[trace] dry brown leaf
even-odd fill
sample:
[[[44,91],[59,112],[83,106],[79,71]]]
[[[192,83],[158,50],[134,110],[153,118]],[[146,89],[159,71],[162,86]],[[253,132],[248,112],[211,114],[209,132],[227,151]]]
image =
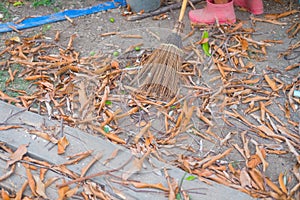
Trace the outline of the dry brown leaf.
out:
[[[51,184],[60,179],[59,177],[53,177],[49,178],[47,181],[46,180],[44,185],[46,189],[48,187],[51,185]]]
[[[75,187],[69,190],[65,193],[65,196],[68,198],[70,198],[76,194],[79,188],[78,186],[76,187]]]
[[[59,194],[58,200],[65,200],[65,196],[68,191],[70,190],[69,186],[63,186],[65,187],[60,187],[58,190],[58,196]]]
[[[8,125],[4,126],[0,126],[0,131],[7,130],[11,129],[22,128],[21,126],[15,125]]]
[[[134,138],[134,143],[137,144],[140,138],[148,132],[151,126],[151,122],[148,122],[146,126],[145,125],[137,135],[136,133],[136,136]]]
[[[116,157],[120,149],[118,148],[116,148],[112,153],[109,158],[106,159],[103,163],[103,165],[107,165],[110,161]]]
[[[152,188],[157,189],[168,192],[169,190],[168,188],[164,187],[162,183],[152,184],[139,182],[133,181],[128,182],[131,183],[134,187],[139,188]]]
[[[16,196],[14,200],[22,200],[22,196],[25,190],[28,185],[28,180],[25,180],[25,181],[20,189],[17,191]]]
[[[261,115],[260,116],[261,121],[264,122],[265,120],[266,109],[264,103],[260,101],[260,103],[259,101]]]
[[[241,102],[244,103],[249,103],[253,101],[253,102],[258,101],[262,101],[271,99],[269,98],[271,97],[258,96],[254,96],[256,97],[251,97],[247,98]]]
[[[115,118],[117,120],[123,118],[127,116],[131,116],[129,115],[136,113],[139,109],[139,107],[135,107],[133,108],[127,112],[122,114],[116,115]]]
[[[241,186],[244,188],[248,187],[247,186],[251,188],[252,187],[251,184],[251,178],[248,173],[246,168],[245,167],[241,169],[243,170],[241,170],[239,179],[241,183]]]
[[[36,130],[29,130],[28,133],[36,135],[44,139],[53,143],[53,144],[57,144],[58,140],[52,136],[48,135],[47,133]]]
[[[126,172],[122,174],[122,178],[123,180],[127,180],[129,178],[134,174],[138,172],[142,169],[144,161],[149,155],[151,152],[151,151],[149,148],[148,150],[140,159],[136,158],[135,158],[133,163],[134,165],[128,170]]]
[[[228,155],[233,149],[233,147],[232,147],[228,149],[221,154],[216,155],[216,156],[211,157],[211,159],[206,163],[202,165],[202,168],[206,168],[213,164],[214,162]]]
[[[290,65],[285,68],[286,71],[289,71],[297,68],[300,67],[300,63],[297,63]]]
[[[43,199],[48,199],[48,198],[45,192],[45,186],[43,182],[41,180],[39,176],[35,175],[33,175],[34,181],[35,179],[36,186],[36,190],[35,190],[36,192],[39,196],[45,198]]]
[[[87,105],[89,101],[88,102],[88,98],[86,92],[85,85],[86,85],[84,81],[82,81],[79,83],[78,96],[79,94],[78,98],[80,105],[80,111],[82,112],[83,110]]]
[[[112,133],[106,133],[101,127],[95,126],[91,126],[93,129],[99,132],[105,136],[109,139],[115,142],[122,144],[126,144],[126,141],[120,138],[116,135]]]
[[[64,165],[61,165],[57,166],[53,166],[52,169],[59,171],[63,174],[68,176],[74,179],[78,178],[79,176],[74,172],[70,170]]]
[[[242,40],[240,41],[242,46],[242,51],[247,51],[248,49],[248,45],[249,47],[248,41],[244,39],[240,39]]]
[[[262,163],[262,161],[259,155],[258,154],[259,151],[260,151],[263,158],[267,157],[266,156],[266,153],[264,149],[263,148],[259,150],[257,147],[256,150],[257,151],[256,154],[250,156],[249,160],[247,164],[247,167],[250,168],[254,168],[258,166],[258,165]]]
[[[273,19],[271,20],[267,19],[263,19],[255,17],[251,17],[251,20],[254,22],[258,21],[259,22],[264,22],[273,24],[278,25],[287,25],[287,23],[278,21],[278,20]]]
[[[7,101],[9,103],[18,103],[21,101],[16,98],[11,97],[6,94],[0,90],[0,99]]]
[[[89,182],[88,185],[88,187],[92,195],[102,200],[110,200],[110,199],[107,194],[108,193],[106,193],[99,187],[94,183],[93,182]]]
[[[295,134],[291,132],[290,131],[288,128],[283,126],[277,125],[276,127],[279,132],[283,135],[297,143],[299,143],[300,139],[300,135]]]
[[[299,12],[298,10],[289,10],[291,11],[282,12],[284,13],[272,14],[266,14],[265,17],[266,19],[270,19],[272,20],[281,18],[286,17],[290,15],[291,15],[295,14]]]
[[[42,166],[44,166],[48,168],[51,168],[52,166],[52,165],[45,161],[43,161],[37,160],[27,156],[26,155],[23,159],[23,160],[34,163],[38,164]]]
[[[70,160],[62,164],[65,165],[69,165],[76,164],[83,159],[89,156],[90,156],[93,151],[92,150],[88,150],[88,151],[78,153],[74,155],[68,156],[67,155],[67,159],[68,159]]]
[[[269,165],[265,159],[266,157],[266,152],[264,148],[259,148],[257,144],[256,146],[256,153],[259,157],[263,165],[263,172],[265,172],[267,167],[269,166],[267,165]]]
[[[79,177],[84,177],[89,169],[90,169],[91,166],[101,158],[103,154],[100,152],[101,153],[97,153],[95,157],[83,168],[81,170],[81,176]]]
[[[169,191],[168,195],[168,199],[171,200],[176,198],[175,192],[175,188],[171,178],[168,173],[167,169],[165,167],[164,170],[164,174],[166,178],[168,185],[169,189],[167,190]]]
[[[29,186],[33,195],[36,196],[37,196],[36,189],[36,183],[31,172],[31,168],[30,170],[29,165],[25,164],[27,165],[23,164],[26,168],[26,173]]]
[[[58,147],[57,153],[60,155],[64,153],[66,148],[69,144],[69,142],[66,137],[67,136],[63,136],[63,137],[59,139],[57,143]]]
[[[281,192],[282,190],[285,194],[289,194],[288,193],[286,186],[284,182],[284,174],[282,173],[280,173],[278,179],[278,181],[280,186]]]
[[[18,161],[22,159],[23,157],[27,152],[27,147],[28,145],[26,144],[22,144],[24,145],[20,145],[16,151],[11,155],[10,156],[9,158],[11,159],[7,161],[7,167],[8,167]]]
[[[265,179],[266,183],[271,189],[277,193],[277,194],[282,195],[283,193],[278,187],[275,183],[273,183],[270,179],[266,177]]]
[[[203,111],[202,113],[199,107],[197,107],[197,113],[196,113],[200,120],[201,120],[210,126],[213,126],[213,123],[210,121],[212,120],[210,120],[206,117],[203,115]]]
[[[0,178],[0,182],[3,181],[8,178],[15,172],[16,164],[13,164],[8,172],[7,170],[6,173],[2,174],[2,176]]]
[[[39,79],[50,79],[50,76],[46,75],[31,75],[33,76],[28,76],[24,79],[26,80],[29,81],[31,81]]]
[[[263,72],[264,74],[264,78],[265,80],[273,91],[277,91],[278,89],[277,85],[276,87],[276,82],[269,77],[265,71]]]
[[[45,175],[48,170],[47,168],[40,168],[40,172],[39,177],[41,181],[43,181],[45,177]]]
[[[265,190],[263,177],[261,173],[255,168],[251,168],[253,169],[249,169],[249,172],[250,176],[254,182],[258,187],[257,189],[263,190],[263,191]],[[253,183],[252,186],[254,187]]]
[[[10,200],[10,197],[8,192],[3,189],[5,188],[2,188],[1,191],[1,196],[2,200]]]
[[[285,142],[286,142],[291,153],[293,153],[296,158],[296,159],[298,163],[299,165],[300,163],[300,156],[298,152],[295,148],[291,143],[291,141],[290,141],[286,138],[285,137]]]

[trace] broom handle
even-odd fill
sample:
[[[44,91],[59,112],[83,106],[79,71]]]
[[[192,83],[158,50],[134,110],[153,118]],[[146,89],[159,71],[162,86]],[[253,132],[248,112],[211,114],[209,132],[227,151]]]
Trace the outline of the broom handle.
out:
[[[184,17],[185,12],[187,5],[188,0],[183,0],[181,8],[179,17],[178,21],[181,22],[182,22],[182,21]]]

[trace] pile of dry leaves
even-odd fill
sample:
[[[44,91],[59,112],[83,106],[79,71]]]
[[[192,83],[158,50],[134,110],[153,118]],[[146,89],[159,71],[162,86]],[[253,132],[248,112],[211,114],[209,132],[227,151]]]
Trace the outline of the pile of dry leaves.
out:
[[[162,161],[174,164],[188,172],[197,175],[199,179],[209,184],[211,180],[242,191],[256,198],[295,199],[300,187],[300,157],[299,153],[300,143],[298,107],[300,103],[299,98],[293,95],[295,91],[300,89],[299,63],[287,66],[281,72],[269,66],[262,70],[257,68],[252,61],[264,60],[269,47],[283,41],[267,39],[263,41],[256,41],[254,36],[255,30],[251,28],[245,28],[242,22],[231,26],[214,26],[209,29],[211,38],[197,41],[185,46],[186,58],[181,72],[182,78],[182,89],[180,95],[167,102],[152,99],[132,93],[132,88],[125,83],[130,82],[139,69],[139,60],[144,59],[142,54],[132,57],[123,55],[118,58],[105,54],[83,57],[72,47],[77,35],[71,35],[67,48],[59,45],[59,31],[55,39],[49,40],[40,34],[27,38],[15,37],[7,40],[5,49],[0,52],[0,56],[7,58],[0,65],[9,71],[10,77],[6,84],[13,82],[16,76],[32,81],[35,90],[30,94],[24,91],[16,90],[18,97],[11,97],[0,90],[0,99],[41,114],[47,114],[49,118],[59,120],[63,123],[93,133],[100,134],[111,141],[125,146],[137,155],[153,156]],[[7,179],[14,171],[15,162],[22,160],[29,180],[15,195],[16,199],[20,199],[25,188],[29,186],[33,195],[43,197],[45,188],[55,180],[49,180],[43,184],[39,184],[44,180],[42,171],[40,177],[32,176],[30,172],[34,166],[27,163],[36,163],[49,167],[47,163],[24,156],[26,152],[21,150],[27,147],[21,147],[14,153],[2,143],[1,148],[11,156],[8,162],[11,170],[0,179]],[[266,175],[269,166],[274,164],[268,161],[268,157],[274,155],[288,155],[291,168],[272,177]],[[41,131],[29,132],[60,146],[58,154],[63,154],[69,143],[65,137],[58,138]],[[264,22],[276,24],[282,24],[279,19],[286,16],[292,16],[299,10],[277,15],[269,15],[264,18],[253,18],[252,22]],[[209,41],[211,51],[210,64],[207,64],[203,55],[201,45]],[[60,197],[71,196],[76,193],[76,189],[72,190],[63,184],[58,190]],[[288,37],[295,37],[299,32],[299,22],[294,22],[287,31]],[[102,193],[90,182],[89,191],[105,199],[110,199],[109,194]],[[288,56],[300,47],[299,41],[288,47],[281,57]],[[61,166],[56,170],[74,179],[79,178]],[[14,63],[22,66],[22,71],[13,71],[11,67]],[[19,128],[2,123],[1,130]],[[74,163],[87,156],[91,152],[86,152],[75,159]],[[2,189],[2,199],[9,199],[8,194]],[[126,48],[128,53],[134,50],[134,45]],[[85,181],[91,177],[84,178],[84,171],[79,181]],[[89,198],[83,191],[82,196]],[[210,145],[210,150],[204,145]]]

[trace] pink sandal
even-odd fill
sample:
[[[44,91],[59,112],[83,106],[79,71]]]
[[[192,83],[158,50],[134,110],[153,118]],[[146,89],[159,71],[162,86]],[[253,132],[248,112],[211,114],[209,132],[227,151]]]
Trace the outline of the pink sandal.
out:
[[[234,10],[233,1],[234,0],[230,0],[228,3],[222,4],[215,4],[214,5],[213,0],[206,0],[207,4],[207,6],[206,7],[202,9],[192,10],[189,12],[189,17],[192,23],[201,24],[212,24],[216,22],[217,19],[219,23],[220,24],[232,24],[236,22],[236,18]]]

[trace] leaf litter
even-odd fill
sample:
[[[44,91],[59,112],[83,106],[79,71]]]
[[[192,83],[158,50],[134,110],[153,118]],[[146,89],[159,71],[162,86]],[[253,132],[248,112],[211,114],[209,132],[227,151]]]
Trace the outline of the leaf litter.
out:
[[[262,61],[266,59],[268,48],[282,41],[272,40],[257,41],[254,36],[255,30],[248,28],[241,22],[231,26],[216,25],[204,28],[211,33],[209,37],[185,46],[185,52],[189,55],[183,64],[181,71],[182,79],[182,93],[168,101],[152,99],[133,92],[131,86],[127,85],[138,71],[140,65],[147,57],[149,52],[132,57],[124,55],[116,59],[110,55],[100,54],[82,58],[72,45],[77,35],[71,35],[67,47],[58,46],[59,34],[53,41],[40,34],[29,37],[12,37],[5,42],[6,47],[0,55],[10,57],[2,64],[8,68],[9,74],[7,85],[18,75],[36,86],[36,90],[31,94],[21,91],[17,91],[20,95],[13,98],[1,91],[0,98],[5,101],[30,110],[92,134],[98,134],[106,139],[129,148],[135,156],[135,167],[123,174],[116,182],[137,188],[148,188],[161,190],[171,199],[175,199],[178,194],[188,199],[187,195],[164,169],[167,185],[160,183],[144,183],[128,179],[134,174],[139,172],[150,156],[177,166],[190,173],[197,175],[200,180],[209,183],[214,181],[242,191],[256,198],[295,199],[299,192],[300,145],[299,124],[295,116],[299,110],[299,99],[293,96],[293,90],[300,90],[299,73],[294,73],[300,68],[297,63],[285,67],[289,81],[285,81],[283,76],[277,76],[271,65],[262,70],[258,69],[250,60]],[[3,199],[21,199],[25,189],[29,188],[33,196],[47,198],[46,189],[54,182],[58,180],[54,177],[45,181],[42,169],[39,177],[31,172],[38,170],[34,165],[44,166],[44,170],[50,168],[74,180],[69,182],[62,181],[58,188],[59,199],[80,195],[86,199],[92,196],[104,199],[112,199],[112,195],[90,180],[94,177],[109,174],[119,169],[104,171],[91,175],[85,176],[90,167],[102,157],[100,153],[83,168],[80,175],[66,168],[91,156],[91,151],[83,152],[69,157],[69,162],[56,166],[26,156],[28,145],[22,145],[14,152],[1,143],[1,149],[8,153],[7,166],[11,168],[0,180],[6,179],[13,174],[16,162],[21,162],[26,171],[27,179],[15,194],[10,194],[2,188],[1,195]],[[46,130],[32,130],[27,132],[58,146],[58,154],[64,154],[69,144],[67,136],[54,134]],[[267,174],[268,168],[273,164],[268,157],[282,155],[291,156],[293,170],[289,172],[283,171],[269,178]],[[284,13],[266,15],[262,18],[252,17],[252,22],[269,23],[276,25],[287,25],[279,20],[284,17],[294,15],[300,12],[293,10]],[[277,56],[288,58],[300,45],[296,43],[291,45]],[[299,23],[295,22],[286,32],[288,38],[295,37],[299,32]],[[109,33],[101,36],[116,35],[126,40],[142,38],[140,35]],[[0,130],[15,129],[23,126],[2,123]],[[133,52],[135,46],[143,46],[142,42],[126,47],[125,55]],[[12,64],[19,64],[24,68],[19,72],[10,70]],[[73,183],[82,183],[83,190],[79,193],[78,186],[71,188]],[[108,163],[119,154],[116,150],[104,164]],[[204,63],[202,49],[208,58],[208,63]],[[203,143],[212,145],[212,149],[206,149]],[[279,110],[283,113],[279,117],[274,110]],[[203,28],[194,26],[194,32]]]

